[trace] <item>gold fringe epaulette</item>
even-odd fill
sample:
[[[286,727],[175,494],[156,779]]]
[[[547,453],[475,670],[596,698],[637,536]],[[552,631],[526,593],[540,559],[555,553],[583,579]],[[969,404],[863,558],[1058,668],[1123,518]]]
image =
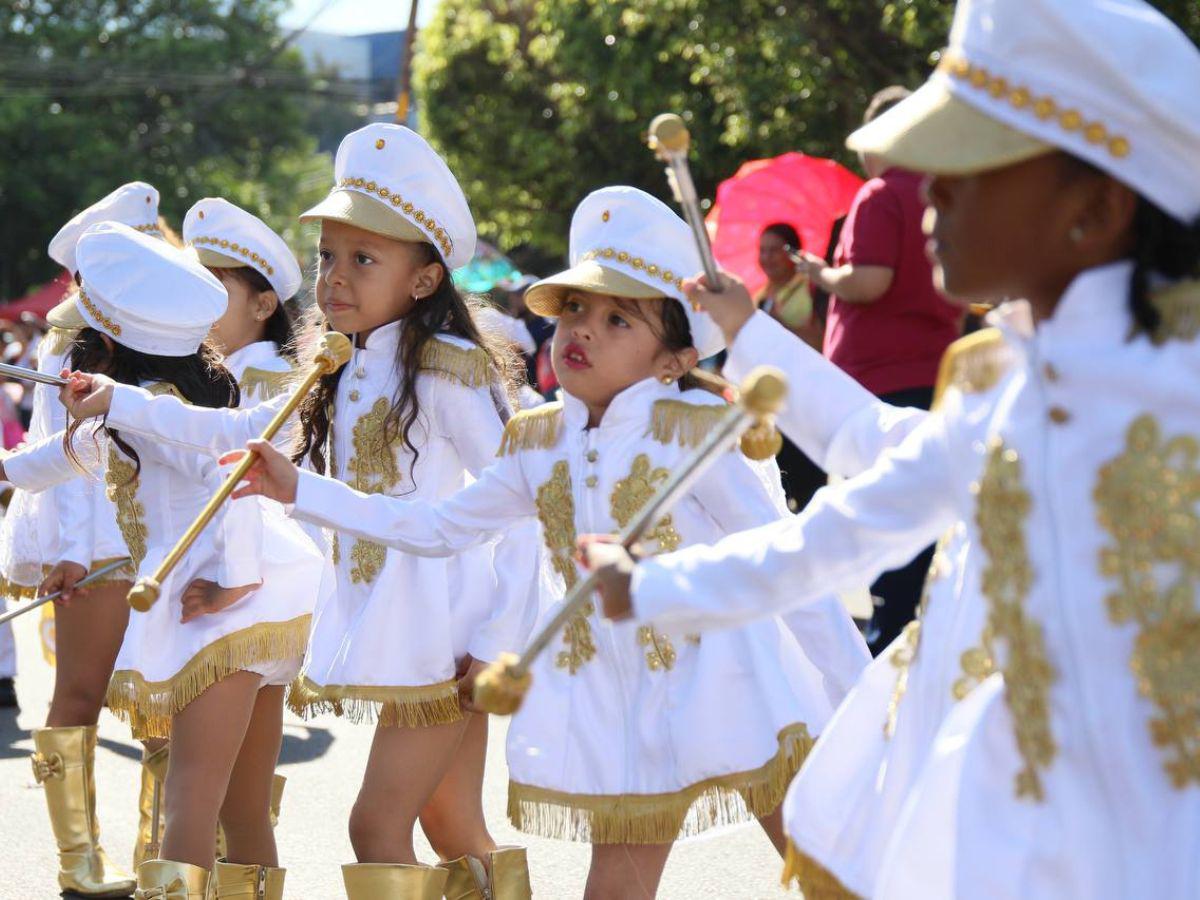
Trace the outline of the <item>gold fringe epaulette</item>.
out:
[[[75,329],[66,329],[58,327],[53,327],[46,334],[38,348],[45,347],[48,353],[54,355],[62,355],[73,344],[79,335],[79,331]]]
[[[1007,370],[1011,361],[1002,332],[995,328],[986,328],[959,339],[948,347],[941,361],[934,393],[933,408],[939,408],[947,390],[953,387],[966,394],[981,393],[989,390],[996,385]]]
[[[466,349],[446,341],[435,339],[427,341],[421,352],[421,371],[430,372],[453,380],[472,388],[485,386],[495,379],[494,370],[491,359],[487,352],[481,348]]]
[[[149,385],[146,389],[154,396],[172,395],[186,403],[186,399],[175,385],[167,382],[156,382]]]
[[[137,739],[169,737],[172,718],[214,684],[236,672],[266,662],[303,656],[307,646],[311,616],[306,614],[288,621],[257,624],[221,637],[201,649],[170,678],[160,682],[147,682],[137,670],[119,670],[113,673],[105,701],[112,712],[132,726]]]
[[[717,776],[670,793],[606,795],[575,794],[509,781],[508,817],[517,830],[546,837],[600,844],[628,843],[632,844],[667,843],[720,826],[745,822],[768,815],[779,807],[793,778],[815,743],[804,723],[797,723],[779,732],[777,753],[758,769]]]
[[[517,412],[506,425],[497,456],[502,457],[524,450],[553,448],[558,442],[561,435],[563,418],[563,405],[560,401]]]
[[[246,367],[239,382],[239,388],[244,397],[250,397],[264,401],[284,393],[295,376],[294,370],[277,371]]]
[[[457,681],[452,680],[423,686],[388,686],[318,685],[306,676],[300,676],[290,685],[286,706],[305,720],[321,712],[330,712],[353,723],[376,723],[385,727],[427,727],[460,721],[463,715],[459,698]]]
[[[654,404],[650,429],[650,435],[661,444],[675,443],[682,447],[691,448],[698,446],[723,417],[727,409],[724,405],[695,404],[680,400],[659,400]]]
[[[1193,341],[1200,335],[1200,281],[1183,281],[1153,293],[1149,301],[1159,313],[1160,321],[1151,338],[1156,345],[1160,345],[1170,340]]]
[[[806,900],[860,900],[859,896],[846,888],[838,878],[814,859],[797,848],[793,842],[788,840],[784,869],[781,881],[785,887],[790,887],[793,882],[798,884]]]

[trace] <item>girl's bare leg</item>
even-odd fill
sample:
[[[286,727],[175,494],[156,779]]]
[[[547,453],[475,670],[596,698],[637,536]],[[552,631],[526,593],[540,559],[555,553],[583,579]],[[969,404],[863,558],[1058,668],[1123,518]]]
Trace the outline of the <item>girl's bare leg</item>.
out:
[[[126,597],[130,585],[126,581],[95,587],[76,596],[70,605],[55,608],[56,668],[54,690],[46,722],[47,727],[91,726],[97,722],[128,621],[130,611]]]
[[[470,855],[487,862],[489,852],[497,847],[485,823],[482,800],[483,783],[488,734],[488,716],[481,713],[468,714],[462,741],[441,781],[420,813],[421,827],[434,850],[443,861]]]
[[[231,776],[255,708],[261,677],[255,673],[239,671],[214,684],[173,718],[170,756],[165,788],[166,827],[161,850],[161,858],[208,868],[213,866],[214,835]]]
[[[592,846],[592,858],[583,900],[649,900],[655,896],[672,844],[651,844],[647,845],[621,844],[599,845]]]
[[[253,712],[234,767],[220,812],[220,821],[226,837],[227,860],[232,863],[253,864],[275,867],[278,863],[274,834],[270,821],[270,806],[272,781],[278,759],[282,737],[283,686],[269,686],[258,690]]]
[[[359,863],[388,863],[417,864],[413,844],[413,829],[422,810],[427,804],[450,767],[460,745],[466,725],[465,721],[419,728],[377,726],[362,786],[350,817],[350,838]]]

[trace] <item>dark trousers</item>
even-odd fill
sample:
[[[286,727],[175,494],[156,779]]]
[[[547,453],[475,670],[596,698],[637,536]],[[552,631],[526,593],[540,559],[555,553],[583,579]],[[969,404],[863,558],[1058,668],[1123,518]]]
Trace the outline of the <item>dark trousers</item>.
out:
[[[904,567],[884,573],[871,587],[872,596],[877,598],[873,616],[866,634],[872,654],[879,655],[914,617],[935,548],[930,545]],[[883,401],[896,406],[929,409],[932,403],[933,387],[908,389],[879,396]],[[914,497],[912,502],[920,502],[920,497]]]

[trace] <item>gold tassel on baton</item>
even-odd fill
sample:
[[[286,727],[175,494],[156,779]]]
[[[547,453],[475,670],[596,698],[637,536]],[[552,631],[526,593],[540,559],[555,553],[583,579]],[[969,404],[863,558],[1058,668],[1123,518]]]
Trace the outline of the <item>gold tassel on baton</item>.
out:
[[[737,403],[729,408],[717,425],[658,489],[618,536],[619,544],[629,550],[656,524],[687,491],[714,460],[732,444],[746,427],[770,418],[782,405],[787,389],[783,373],[776,369],[761,366],[747,377]],[[592,575],[577,583],[565,597],[558,611],[533,640],[521,656],[504,652],[477,677],[474,692],[475,705],[487,712],[500,715],[512,714],[519,708],[531,684],[530,667],[534,661],[590,599],[596,587],[596,577]]]
[[[245,453],[220,488],[160,564],[152,576],[140,578],[126,598],[133,609],[144,612],[151,608],[158,598],[163,580],[168,576],[248,471],[257,457],[256,453]],[[268,442],[288,420],[296,408],[321,377],[336,371],[349,360],[352,348],[350,340],[346,335],[336,332],[327,332],[322,337],[320,347],[306,376],[259,436]]]

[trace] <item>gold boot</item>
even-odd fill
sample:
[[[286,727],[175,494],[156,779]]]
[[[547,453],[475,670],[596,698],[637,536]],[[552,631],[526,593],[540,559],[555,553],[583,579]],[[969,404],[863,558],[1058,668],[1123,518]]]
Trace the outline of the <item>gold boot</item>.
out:
[[[233,864],[218,859],[213,872],[213,900],[277,900],[282,900],[286,869],[252,865]]]
[[[210,880],[210,870],[189,864],[167,860],[158,859],[145,861],[137,870],[137,888],[133,900],[207,900]]]
[[[35,749],[32,760],[35,779],[44,786],[48,810],[60,857],[59,885],[63,890],[89,897],[127,897],[135,887],[134,880],[111,863],[99,844],[99,828],[95,814],[94,755],[96,743],[96,726],[34,729],[33,734]]]
[[[285,776],[275,774],[272,781],[272,785],[270,805],[270,824],[273,829],[277,827],[280,814],[283,791],[287,780]]]
[[[163,790],[168,763],[168,744],[151,753],[144,750],[141,771],[141,791],[139,799],[139,826],[133,855],[135,872],[142,862],[157,857],[165,824],[165,817],[162,813],[162,805],[165,798]],[[154,793],[156,785],[158,790],[159,808],[158,834],[153,834],[154,802]]]
[[[526,848],[518,846],[501,846],[490,853],[490,871],[488,900],[529,900],[532,895]]]
[[[379,864],[361,864],[343,865],[342,869],[345,888],[348,900],[441,900],[447,877],[446,869],[421,865]]]
[[[447,870],[447,879],[443,892],[444,900],[486,900],[484,892],[487,886],[487,875],[481,862],[476,858],[469,856],[463,856],[452,860],[438,863],[438,867]]]
[[[448,900],[528,900],[532,895],[525,848],[514,846],[499,847],[489,854],[490,872],[479,859],[469,856],[464,856],[451,861],[439,863],[439,867],[446,869],[449,874],[443,896]]]

